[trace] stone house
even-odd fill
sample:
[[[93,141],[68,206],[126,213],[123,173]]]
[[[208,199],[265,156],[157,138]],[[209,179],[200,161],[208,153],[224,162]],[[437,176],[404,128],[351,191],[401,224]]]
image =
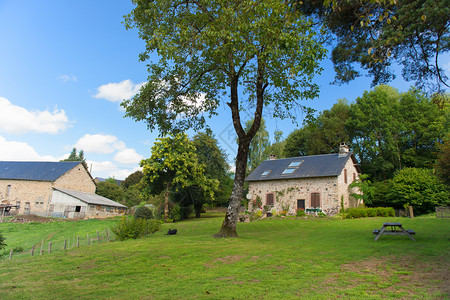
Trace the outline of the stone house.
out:
[[[96,184],[83,163],[79,162],[26,162],[0,161],[0,203],[20,206],[16,214],[34,214],[42,216],[48,216],[74,218],[99,217],[114,216],[125,212],[126,206],[95,194]]]
[[[274,209],[279,212],[285,210],[290,214],[295,214],[297,209],[303,209],[320,208],[326,215],[336,215],[340,210],[343,203],[344,208],[356,207],[359,203],[349,195],[357,192],[357,188],[349,189],[349,185],[359,178],[360,170],[354,155],[345,144],[341,144],[339,153],[333,154],[308,156],[277,159],[272,158],[261,163],[246,179],[249,185],[248,197],[249,201],[249,210],[253,210],[253,203],[258,200],[264,208],[264,211],[270,215],[270,210]]]

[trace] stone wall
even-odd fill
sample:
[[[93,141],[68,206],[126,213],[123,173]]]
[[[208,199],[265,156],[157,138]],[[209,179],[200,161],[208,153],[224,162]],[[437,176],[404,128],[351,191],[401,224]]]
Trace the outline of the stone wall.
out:
[[[347,163],[345,164],[344,168],[341,173],[338,177],[338,187],[339,199],[344,198],[344,208],[356,207],[360,204],[354,198],[349,195],[352,193],[358,193],[358,188],[353,188],[349,190],[349,185],[355,180],[359,179],[359,174],[352,160],[353,159],[348,159]],[[345,171],[343,170],[347,170],[347,182],[345,182]]]
[[[13,180],[0,180],[0,200],[3,202],[8,201],[8,203],[15,205],[19,204],[20,208],[17,214],[24,214],[26,213],[44,216],[47,210],[50,196],[52,192],[51,182],[39,181]],[[10,211],[15,214],[15,208]],[[8,195],[8,185],[10,186]]]
[[[337,177],[333,177],[324,177],[301,179],[285,179],[265,181],[249,182],[249,192],[252,196],[252,200],[256,200],[257,196],[261,198],[263,207],[266,203],[267,194],[272,193],[274,194],[274,208],[278,211],[280,211],[288,206],[290,214],[295,214],[297,207],[297,200],[305,200],[305,208],[311,208],[311,193],[319,193],[320,197],[320,205],[323,211],[328,215],[333,215],[339,212],[340,206],[339,190],[337,184]]]
[[[69,189],[91,193],[95,193],[96,189],[96,186],[93,180],[87,171],[81,163],[74,168],[70,170],[53,182],[53,186],[57,188]]]

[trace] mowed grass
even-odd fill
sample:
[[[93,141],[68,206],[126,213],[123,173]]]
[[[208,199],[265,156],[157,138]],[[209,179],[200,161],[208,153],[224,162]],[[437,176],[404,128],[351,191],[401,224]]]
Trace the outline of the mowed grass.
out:
[[[210,215],[204,218],[163,225],[162,230],[147,238],[129,241],[96,244],[34,257],[22,256],[12,260],[0,260],[0,299],[86,299],[99,298],[122,299],[178,299],[195,298],[218,299],[284,299],[305,298],[309,299],[352,298],[356,299],[407,298],[445,298],[449,296],[449,262],[450,225],[449,220],[426,218],[405,219],[395,218],[372,218],[352,220],[322,219],[272,219],[237,225],[240,238],[228,239],[217,239],[212,237],[219,229],[224,216]],[[416,230],[416,243],[405,236],[384,236],[374,243],[372,231],[388,221],[401,222],[405,228]],[[178,234],[174,236],[164,235],[168,228],[178,228]],[[0,231],[7,233],[0,223]],[[84,224],[80,221],[73,224]]]

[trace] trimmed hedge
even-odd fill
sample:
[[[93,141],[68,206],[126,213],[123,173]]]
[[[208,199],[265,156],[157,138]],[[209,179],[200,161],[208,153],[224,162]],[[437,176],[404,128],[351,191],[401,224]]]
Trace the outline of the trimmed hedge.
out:
[[[395,216],[395,212],[394,208],[390,207],[378,207],[376,208],[350,208],[346,210],[345,214],[345,218],[351,219],[355,218],[376,217],[393,217]]]

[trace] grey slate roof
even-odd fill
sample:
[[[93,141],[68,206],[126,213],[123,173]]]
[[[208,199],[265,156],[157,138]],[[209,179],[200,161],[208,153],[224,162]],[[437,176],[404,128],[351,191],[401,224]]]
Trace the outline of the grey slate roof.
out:
[[[0,161],[0,179],[30,180],[37,181],[54,181],[76,166],[82,162],[38,162],[16,161]]]
[[[356,165],[356,161],[351,151],[345,155],[333,154],[318,155],[310,156],[296,157],[263,161],[252,173],[247,176],[246,181],[278,180],[281,179],[308,178],[315,177],[338,176],[342,171],[347,161],[351,158]],[[282,174],[292,162],[298,162],[303,161],[299,167],[291,174]],[[266,171],[271,171],[265,176],[261,175]]]
[[[116,207],[126,208],[128,207],[119,203],[109,199],[96,194],[66,189],[57,188],[53,188],[53,189],[61,192],[71,196],[89,204]]]

